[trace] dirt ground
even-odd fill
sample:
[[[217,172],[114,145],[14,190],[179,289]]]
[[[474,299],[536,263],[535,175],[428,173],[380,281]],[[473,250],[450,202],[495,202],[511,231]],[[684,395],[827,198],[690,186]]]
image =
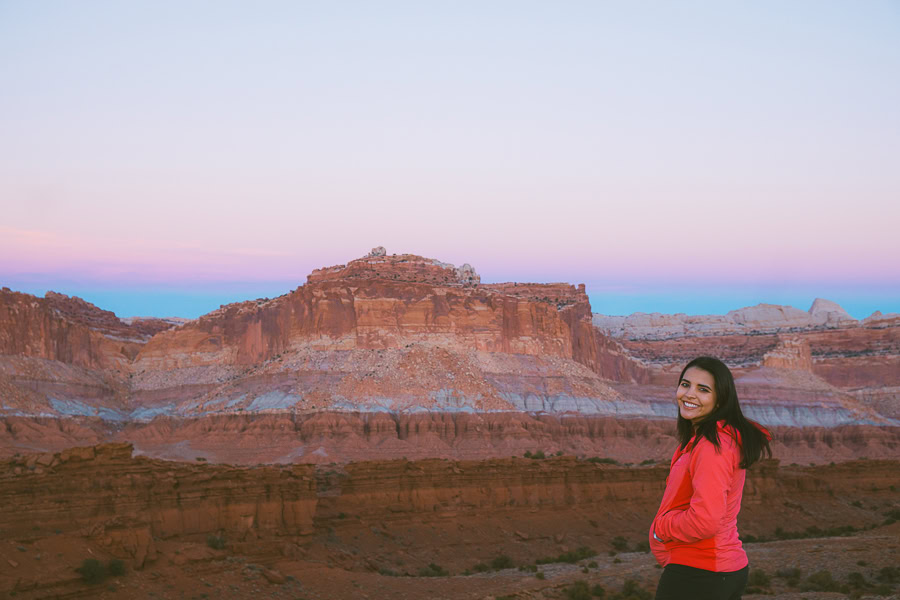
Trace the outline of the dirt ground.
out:
[[[393,561],[395,570],[357,559],[351,550],[311,546],[302,557],[283,557],[283,549],[272,548],[267,559],[258,547],[253,549],[254,560],[226,549],[216,550],[205,544],[179,542],[161,546],[159,559],[142,570],[107,576],[100,582],[88,585],[79,573],[67,566],[70,577],[47,577],[48,585],[8,590],[8,598],[96,598],[100,600],[120,600],[136,598],[183,600],[209,598],[319,600],[382,599],[415,600],[564,599],[573,597],[576,582],[584,581],[590,589],[600,584],[608,597],[616,597],[630,579],[646,592],[642,595],[618,596],[640,600],[653,592],[660,573],[650,553],[630,551],[608,551],[573,562],[557,562],[536,566],[531,562],[508,560],[514,566],[480,573],[435,565],[438,571],[401,575],[409,557],[393,550],[387,558]],[[883,574],[900,566],[900,522],[846,537],[826,537],[746,544],[754,581],[769,580],[744,598],[799,599],[865,597],[900,598],[900,577],[887,582]],[[35,564],[70,565],[80,557],[94,552],[77,539],[43,541],[18,552],[20,561],[10,558],[9,548],[3,548],[2,569],[35,568]],[[447,564],[468,564],[464,555]],[[800,570],[795,582],[786,574],[795,569]],[[369,564],[368,570],[359,570],[359,564]],[[433,543],[441,545],[440,531]],[[830,578],[815,573],[830,571]],[[527,547],[528,540],[518,540]]]

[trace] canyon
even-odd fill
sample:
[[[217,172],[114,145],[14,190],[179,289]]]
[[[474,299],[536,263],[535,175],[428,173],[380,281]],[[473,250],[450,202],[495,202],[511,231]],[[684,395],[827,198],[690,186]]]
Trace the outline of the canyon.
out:
[[[832,302],[816,299],[809,311],[774,305],[747,307],[722,316],[642,315],[614,317],[592,314],[584,284],[482,283],[475,269],[408,254],[392,255],[378,247],[361,259],[311,272],[307,283],[284,295],[231,304],[195,319],[122,319],[84,301],[50,292],[42,299],[3,288],[0,297],[0,457],[16,452],[55,451],[80,443],[127,442],[148,456],[240,464],[349,461],[363,458],[430,457],[468,459],[508,456],[539,449],[605,456],[633,462],[662,458],[671,446],[672,383],[682,365],[699,354],[717,355],[733,368],[746,415],[779,431],[780,458],[794,462],[896,457],[900,444],[900,315],[878,313],[858,322]]]
[[[898,563],[897,478],[900,456],[900,315],[878,313],[858,322],[832,302],[817,299],[808,311],[769,304],[743,308],[722,316],[650,315],[615,317],[593,314],[584,286],[561,283],[483,283],[474,268],[376,248],[365,257],[311,272],[306,283],[287,294],[226,305],[196,319],[120,318],[83,300],[49,292],[42,298],[2,288],[0,300],[0,594],[25,598],[235,597],[320,598],[562,598],[578,578],[618,590],[628,578],[651,590],[659,573],[641,545],[659,500],[675,442],[673,386],[682,365],[699,354],[717,355],[732,367],[745,414],[770,428],[775,458],[750,470],[740,524],[752,562],[772,571],[792,565],[810,575],[823,564],[844,580],[855,570],[874,583],[882,569]],[[89,558],[120,562],[127,574],[92,585],[75,569]],[[596,553],[573,562],[553,560],[534,570],[536,559],[572,555],[585,546]],[[791,599],[792,590],[780,579],[768,591]]]
[[[646,550],[646,527],[654,514],[668,469],[667,462],[625,466],[564,455],[539,459],[513,458],[461,461],[443,459],[371,461],[321,465],[304,464],[244,466],[168,461],[135,455],[129,443],[70,448],[61,452],[14,456],[0,464],[0,593],[21,598],[73,598],[188,597],[368,598],[563,598],[563,590],[579,578],[614,590],[630,579],[651,590],[659,574]],[[749,471],[739,524],[754,567],[774,574],[777,569],[796,568],[809,575],[826,568],[840,581],[856,570],[872,581],[900,559],[900,529],[896,475],[900,461],[866,460],[819,466],[786,466],[769,459]],[[91,585],[76,570],[91,557],[120,565],[121,575]]]

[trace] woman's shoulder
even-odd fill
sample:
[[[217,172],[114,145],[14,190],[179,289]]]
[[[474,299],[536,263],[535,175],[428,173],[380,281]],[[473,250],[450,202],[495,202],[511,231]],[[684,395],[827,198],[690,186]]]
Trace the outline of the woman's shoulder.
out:
[[[703,435],[697,436],[696,443],[696,448],[707,450],[715,448],[718,452],[722,450],[735,451],[740,451],[740,433],[735,427],[728,425],[723,420],[717,422],[717,436],[719,449],[714,447],[716,446]]]

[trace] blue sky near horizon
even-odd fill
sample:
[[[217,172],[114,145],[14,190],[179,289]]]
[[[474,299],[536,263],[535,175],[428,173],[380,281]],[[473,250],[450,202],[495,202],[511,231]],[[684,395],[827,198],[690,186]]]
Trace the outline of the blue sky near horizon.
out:
[[[609,315],[628,315],[636,312],[697,315],[726,313],[733,310],[762,303],[792,306],[807,311],[817,297],[836,302],[854,318],[861,320],[878,311],[885,313],[900,313],[900,296],[882,290],[850,291],[822,286],[817,290],[786,287],[778,290],[728,289],[707,290],[705,294],[675,288],[642,290],[633,286],[624,286],[612,291],[601,285],[593,285],[588,282],[586,288],[594,313]],[[195,318],[217,309],[220,305],[260,298],[273,298],[290,292],[302,284],[286,282],[234,282],[226,286],[218,285],[214,289],[194,288],[176,288],[156,286],[145,289],[122,289],[85,286],[72,282],[55,287],[52,291],[80,297],[121,317],[144,316]],[[14,290],[39,296],[52,289],[44,286],[25,283],[16,287],[0,282]]]
[[[303,283],[310,270],[359,258],[375,245],[475,267],[485,281],[586,282],[594,312],[718,314],[763,302],[807,309],[816,296],[836,301],[856,318],[900,310],[900,4],[887,0],[855,4],[833,0],[722,2],[402,2],[168,2],[88,0],[76,3],[3,0],[0,14],[0,285],[38,295],[47,289],[82,297],[121,316],[197,316],[228,302],[285,293]]]

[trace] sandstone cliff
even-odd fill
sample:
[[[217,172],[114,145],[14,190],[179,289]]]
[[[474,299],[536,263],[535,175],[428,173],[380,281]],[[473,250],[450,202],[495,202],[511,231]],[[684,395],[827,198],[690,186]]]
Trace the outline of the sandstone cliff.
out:
[[[390,255],[378,247],[364,258],[313,272],[306,284],[278,298],[230,304],[195,320],[120,319],[81,300],[50,293],[43,299],[4,290],[0,299],[0,416],[7,416],[6,446],[0,452],[59,449],[78,441],[129,440],[156,457],[230,459],[229,448],[239,454],[254,439],[253,460],[269,462],[355,460],[369,456],[501,456],[523,452],[544,441],[570,436],[553,448],[582,454],[603,448],[612,456],[658,458],[647,437],[671,424],[673,379],[683,364],[698,354],[716,354],[733,366],[747,414],[768,425],[818,428],[851,425],[897,426],[900,382],[900,320],[877,314],[860,323],[849,321],[839,306],[820,300],[808,311],[762,304],[718,317],[639,315],[621,319],[619,330],[592,313],[583,285],[502,283],[484,284],[470,265],[460,267],[413,255]],[[614,450],[590,432],[609,418],[638,420],[634,435],[615,437]],[[272,432],[269,415],[288,433],[319,431],[317,447],[304,432],[300,446]],[[854,453],[822,451],[816,461],[853,458]],[[565,416],[584,419],[585,427],[562,427]],[[543,421],[545,415],[559,420],[552,426]]]
[[[294,465],[245,468],[201,463],[175,463],[133,456],[128,444],[73,448],[62,452],[19,456],[0,463],[0,562],[0,594],[30,599],[45,597],[140,597],[189,590],[196,596],[208,590],[221,597],[258,597],[262,590],[278,598],[293,591],[283,573],[299,573],[305,591],[339,577],[370,575],[414,583],[421,594],[422,579],[390,576],[416,573],[430,564],[442,565],[456,576],[479,562],[490,562],[500,553],[516,566],[581,547],[593,548],[602,562],[608,551],[623,551],[618,535],[631,552],[644,538],[663,489],[667,465],[621,467],[564,456],[540,460],[513,458],[480,461],[408,460],[370,461],[344,465]],[[809,526],[871,528],[874,536],[884,529],[882,512],[894,502],[897,461],[866,461],[814,468],[764,463],[749,471],[739,525],[744,536],[772,536],[776,530],[800,531]],[[74,570],[87,557],[124,560],[128,574],[108,586],[85,584]],[[460,581],[466,598],[479,583],[477,575]],[[338,593],[322,591],[323,597],[351,598],[359,587]],[[626,562],[639,554],[621,553]],[[891,554],[891,548],[880,547],[877,552]],[[380,597],[396,597],[389,589]],[[454,583],[445,577],[442,586]]]

